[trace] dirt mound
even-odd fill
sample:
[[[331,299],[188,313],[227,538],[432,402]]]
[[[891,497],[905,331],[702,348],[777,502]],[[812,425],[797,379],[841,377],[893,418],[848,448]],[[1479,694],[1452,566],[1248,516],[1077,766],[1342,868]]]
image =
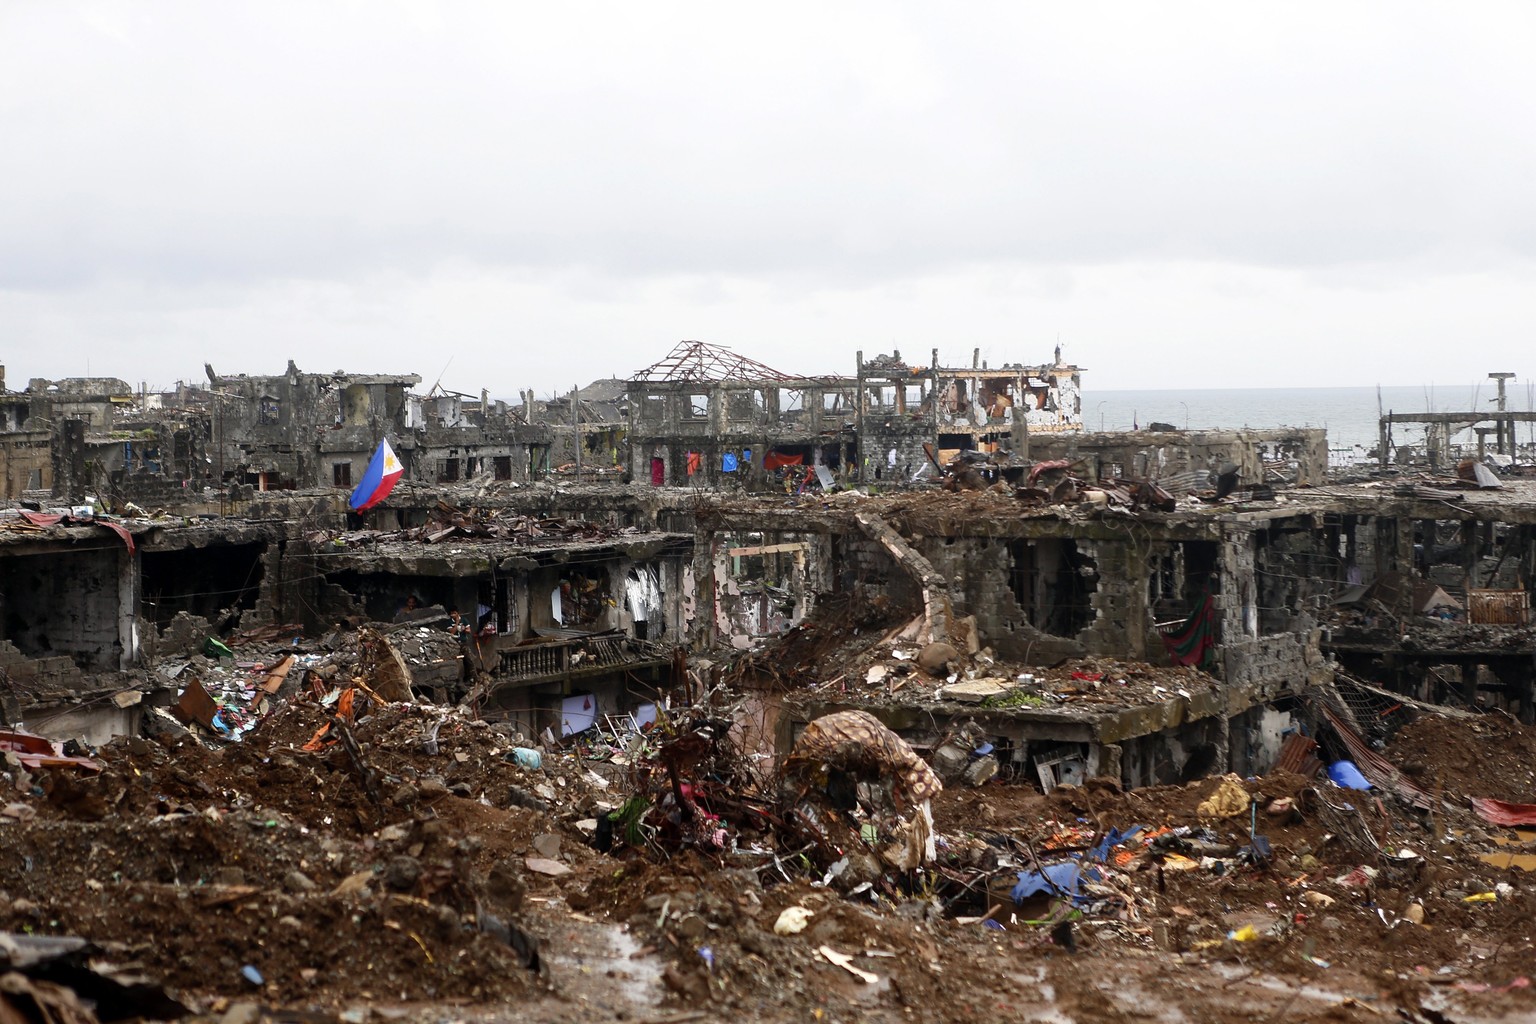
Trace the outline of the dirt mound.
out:
[[[390,1000],[491,999],[527,991],[541,984],[516,933],[524,894],[554,891],[548,877],[528,869],[527,857],[556,848],[562,869],[575,871],[596,856],[570,821],[594,805],[591,782],[574,758],[535,772],[509,762],[506,737],[486,724],[434,707],[402,704],[367,707],[351,728],[380,799],[369,798],[357,765],[340,743],[314,752],[301,749],[330,714],[314,704],[291,703],[270,716],[243,742],[212,751],[191,740],[119,740],[100,751],[104,771],[93,777],[60,770],[15,778],[25,788],[23,820],[0,829],[0,929],[84,936],[192,998],[250,993],[278,1003],[378,998]]]
[[[1396,736],[1387,753],[1389,758],[1421,787],[1432,792],[1438,784],[1450,795],[1487,797],[1514,802],[1536,802],[1536,730],[1502,714],[1491,714],[1461,720],[1426,714],[1404,727]]]

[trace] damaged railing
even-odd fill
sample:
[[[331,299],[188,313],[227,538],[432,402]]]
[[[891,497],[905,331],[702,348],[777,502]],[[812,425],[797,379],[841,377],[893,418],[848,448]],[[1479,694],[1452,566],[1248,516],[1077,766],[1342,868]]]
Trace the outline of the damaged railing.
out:
[[[563,677],[571,673],[620,667],[641,662],[665,660],[660,650],[619,633],[590,635],[499,649],[495,676],[509,680],[534,680]]]

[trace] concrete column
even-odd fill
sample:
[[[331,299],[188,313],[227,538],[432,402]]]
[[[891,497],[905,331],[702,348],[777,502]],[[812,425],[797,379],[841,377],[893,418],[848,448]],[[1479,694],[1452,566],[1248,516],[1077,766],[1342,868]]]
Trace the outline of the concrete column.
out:
[[[1464,585],[1468,590],[1477,588],[1479,584],[1476,575],[1476,571],[1480,558],[1480,545],[1476,520],[1465,520],[1460,525],[1463,567],[1465,579]]]
[[[1536,724],[1536,691],[1536,665],[1536,655],[1533,655],[1532,667],[1529,672],[1521,673],[1516,683],[1518,690],[1518,716],[1521,722],[1527,725]]]
[[[1414,558],[1414,520],[1405,517],[1392,520],[1395,531],[1394,565],[1399,572],[1412,575],[1415,567]]]
[[[688,629],[689,640],[695,649],[707,649],[714,641],[716,629],[716,592],[713,553],[717,541],[713,533],[700,530],[696,534],[692,560],[692,568],[694,580],[694,618]]]
[[[120,648],[119,668],[126,670],[138,663],[139,584],[141,575],[141,557],[137,549],[130,554],[125,547],[118,556],[118,637]]]
[[[922,591],[924,604],[925,630],[930,641],[948,640],[949,622],[954,602],[947,579],[936,571],[928,560],[908,544],[896,530],[872,513],[858,512],[854,518],[866,536],[882,545],[902,570],[912,577]]]

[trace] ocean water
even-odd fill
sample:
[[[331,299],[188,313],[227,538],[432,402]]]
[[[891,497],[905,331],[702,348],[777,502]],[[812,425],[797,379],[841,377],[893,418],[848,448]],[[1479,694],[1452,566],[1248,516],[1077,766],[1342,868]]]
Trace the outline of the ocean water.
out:
[[[1090,430],[1127,430],[1158,421],[1189,429],[1265,428],[1313,426],[1327,428],[1330,448],[1338,455],[1353,451],[1358,458],[1378,443],[1378,388],[1372,387],[1266,388],[1166,390],[1096,390],[1085,380],[1083,395],[1084,424]],[[1426,387],[1385,387],[1380,389],[1381,409],[1401,412],[1494,410],[1496,395],[1495,383],[1487,380],[1479,385]],[[1534,409],[1532,389],[1518,380],[1507,384],[1507,407],[1512,410]],[[1395,444],[1422,442],[1423,427],[1397,423],[1392,427]],[[1536,441],[1536,424],[1517,424],[1517,439],[1522,445]],[[1453,440],[1475,444],[1475,437],[1468,431]]]

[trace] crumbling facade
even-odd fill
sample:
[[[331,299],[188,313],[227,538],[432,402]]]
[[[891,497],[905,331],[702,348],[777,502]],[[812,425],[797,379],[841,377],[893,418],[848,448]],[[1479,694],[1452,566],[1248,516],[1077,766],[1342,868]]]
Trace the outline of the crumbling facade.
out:
[[[856,388],[850,379],[795,377],[703,342],[682,342],[664,360],[638,373],[629,383],[628,403],[631,479],[657,486],[717,487],[726,482],[757,488],[766,486],[770,477],[799,481],[808,473],[847,479],[857,465]]]
[[[453,657],[421,656],[414,685],[436,700],[472,699],[527,733],[568,731],[571,699],[616,715],[653,703],[678,674],[677,651],[747,655],[780,643],[844,600],[903,616],[905,636],[954,644],[966,657],[1028,667],[1107,659],[1162,670],[1197,662],[1211,683],[1112,710],[1018,707],[990,719],[1024,766],[1048,754],[1135,783],[1176,779],[1210,766],[1249,767],[1273,757],[1290,706],[1330,680],[1335,667],[1430,698],[1493,702],[1531,718],[1527,585],[1536,564],[1525,498],[1511,490],[1385,495],[1369,488],[1321,488],[1327,445],[1321,430],[1084,433],[1078,368],[1060,360],[1038,367],[910,367],[898,355],[858,361],[854,377],[796,378],[714,347],[689,342],[624,384],[536,407],[529,393],[517,407],[452,393],[415,394],[416,375],[302,374],[260,377],[210,375],[210,388],[136,397],[122,382],[43,383],[4,404],[9,441],[47,429],[52,485],[128,513],[116,521],[70,503],[71,520],[13,519],[0,554],[0,591],[14,676],[77,689],[116,672],[141,670],[207,636],[291,623],[312,636],[373,622],[439,632],[455,607],[471,637]],[[348,515],[345,498],[381,436],[390,436],[408,471],[391,500],[360,517]],[[511,490],[553,471],[571,480],[578,460],[588,467],[580,488]],[[815,490],[819,505],[749,497],[749,493]],[[819,693],[785,720],[838,703]],[[959,463],[986,470],[972,482],[950,468]],[[939,714],[939,721],[975,713],[961,703]],[[1193,655],[1169,646],[1175,634],[1197,644]],[[200,521],[155,515],[177,505]],[[571,420],[564,442],[553,422]]]
[[[1252,765],[1276,754],[1280,729],[1272,726],[1260,741],[1263,706],[1296,697],[1329,677],[1309,594],[1289,594],[1287,613],[1259,615],[1259,566],[1271,531],[1283,529],[1290,517],[1260,523],[1247,516],[1141,512],[1129,518],[1070,509],[1021,510],[1015,501],[981,494],[931,495],[881,504],[861,503],[815,511],[724,504],[701,516],[695,559],[699,606],[715,612],[696,618],[696,646],[749,646],[805,618],[816,602],[806,592],[857,594],[858,603],[904,608],[918,617],[917,640],[941,640],[1011,665],[1044,666],[1070,659],[1112,659],[1168,666],[1163,631],[1209,608],[1209,642],[1201,660],[1215,682],[1205,697],[1173,695],[1131,711],[1074,718],[1075,711],[1010,710],[1005,737],[1022,762],[1068,744],[1091,772],[1108,772],[1134,784],[1177,779],[1191,766]],[[759,612],[759,580],[770,575],[748,559],[760,551],[795,556],[794,566],[780,565],[782,622],[766,622]],[[974,708],[913,709],[900,700],[871,709],[899,732],[912,715],[974,715]],[[839,703],[820,694],[797,713],[813,717]]]
[[[1030,435],[1074,435],[1082,431],[1081,368],[1063,363],[1058,347],[1053,364],[1029,367],[1014,363],[993,370],[982,364],[977,351],[969,368],[941,367],[937,348],[932,351],[930,366],[906,366],[898,352],[865,360],[862,352],[857,354],[858,410],[856,429],[861,442],[861,479],[908,483],[931,472],[933,459],[944,465],[961,452],[1026,452]]]
[[[529,426],[505,403],[474,402],[453,394],[416,395],[409,390],[422,380],[416,375],[302,374],[292,362],[283,376],[255,377],[209,375],[217,403],[214,424],[219,479],[261,490],[332,487],[350,490],[361,477],[380,439],[389,437],[411,481],[432,484],[491,481],[524,483],[547,472],[550,432]]]
[[[1035,461],[1064,460],[1080,467],[1083,475],[1090,479],[1145,479],[1170,482],[1192,482],[1208,487],[1224,471],[1233,472],[1238,486],[1271,485],[1317,486],[1328,482],[1328,453],[1326,431],[1321,428],[1287,428],[1266,430],[1130,431],[1031,435],[1024,454]]]

